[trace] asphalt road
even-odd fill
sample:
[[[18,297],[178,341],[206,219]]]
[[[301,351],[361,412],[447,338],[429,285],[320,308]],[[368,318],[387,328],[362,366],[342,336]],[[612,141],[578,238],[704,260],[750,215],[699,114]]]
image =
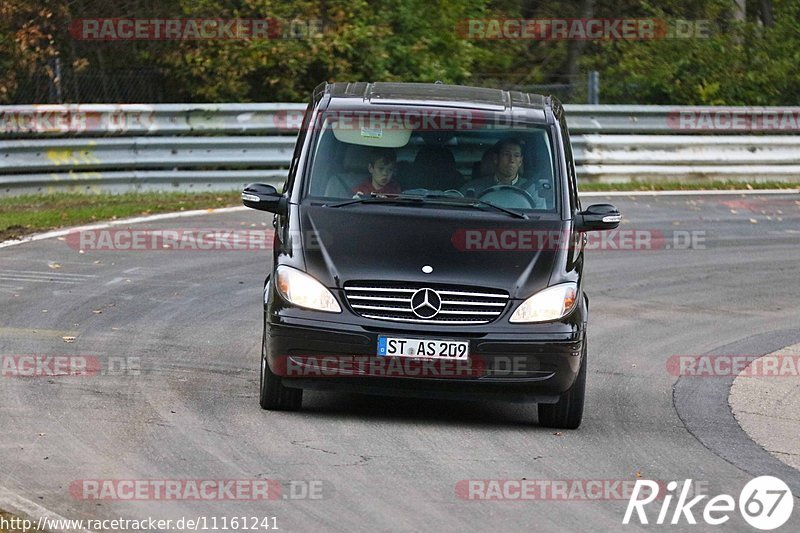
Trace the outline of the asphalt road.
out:
[[[726,425],[726,439],[712,438],[729,410],[715,378],[684,387],[666,368],[669,356],[717,353],[729,346],[764,354],[799,340],[800,195],[592,197],[583,201],[616,203],[625,216],[624,228],[660,231],[669,238],[675,231],[700,231],[702,248],[589,251],[585,272],[591,307],[587,408],[582,428],[559,432],[537,426],[535,405],[399,399],[307,391],[302,413],[262,412],[257,403],[261,324],[261,285],[270,260],[268,252],[126,251],[76,251],[57,238],[0,249],[0,355],[82,355],[96,358],[103,371],[91,376],[0,377],[0,486],[62,516],[72,518],[276,517],[280,530],[395,531],[427,530],[592,531],[619,527],[628,501],[464,501],[454,491],[460,479],[578,480],[698,480],[710,494],[737,494],[748,480],[768,469],[795,488],[795,514],[783,530],[797,531],[800,520],[798,471],[775,465],[763,449],[741,458],[732,449],[743,445],[743,434]],[[323,498],[264,501],[85,500],[70,494],[70,484],[83,479],[260,479],[320,483]],[[250,211],[162,221],[136,227],[264,229],[268,216]],[[736,511],[724,529],[754,531]],[[688,526],[684,520],[679,529],[699,531],[709,526]]]

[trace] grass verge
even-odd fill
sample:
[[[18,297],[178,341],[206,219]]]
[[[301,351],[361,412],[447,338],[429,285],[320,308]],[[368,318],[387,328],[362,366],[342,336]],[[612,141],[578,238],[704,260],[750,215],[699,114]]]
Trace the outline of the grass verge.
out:
[[[34,195],[4,198],[0,198],[0,242],[30,234],[58,228],[129,217],[176,211],[223,207],[241,205],[240,191],[217,193],[129,193],[116,195],[102,194],[84,194],[76,193],[45,195]]]

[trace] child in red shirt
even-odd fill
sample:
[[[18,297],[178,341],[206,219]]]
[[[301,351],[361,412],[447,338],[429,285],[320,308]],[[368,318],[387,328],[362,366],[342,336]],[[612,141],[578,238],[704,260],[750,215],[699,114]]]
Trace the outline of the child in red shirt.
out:
[[[392,181],[396,165],[396,153],[394,149],[379,149],[373,149],[370,153],[370,162],[368,166],[370,177],[365,180],[354,187],[351,192],[355,195],[369,196],[372,192],[386,194],[397,194],[401,193],[401,189],[399,185]]]

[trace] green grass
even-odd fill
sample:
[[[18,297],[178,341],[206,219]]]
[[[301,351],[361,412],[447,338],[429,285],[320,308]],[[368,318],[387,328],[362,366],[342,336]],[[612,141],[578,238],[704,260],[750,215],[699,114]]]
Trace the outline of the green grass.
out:
[[[241,205],[239,191],[216,193],[128,193],[119,195],[70,193],[47,195],[33,195],[4,198],[0,198],[0,241],[20,237],[24,235],[58,228],[129,217],[167,212]]]
[[[720,190],[769,189],[795,189],[800,188],[800,183],[782,182],[753,182],[731,181],[716,181],[694,182],[687,181],[663,182],[639,182],[633,181],[624,183],[603,183],[579,182],[578,188],[582,192],[629,191],[655,191],[678,190]]]

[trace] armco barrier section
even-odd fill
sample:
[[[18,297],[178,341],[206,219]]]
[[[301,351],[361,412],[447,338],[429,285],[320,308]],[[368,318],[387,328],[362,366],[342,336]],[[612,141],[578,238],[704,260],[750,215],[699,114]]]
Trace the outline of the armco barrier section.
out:
[[[301,104],[111,104],[0,106],[0,196],[63,190],[95,191],[158,190],[230,190],[252,181],[281,182],[286,173],[305,106]],[[700,180],[800,181],[800,108],[770,108],[574,105],[566,107],[579,176],[584,181],[618,182],[623,181]]]

